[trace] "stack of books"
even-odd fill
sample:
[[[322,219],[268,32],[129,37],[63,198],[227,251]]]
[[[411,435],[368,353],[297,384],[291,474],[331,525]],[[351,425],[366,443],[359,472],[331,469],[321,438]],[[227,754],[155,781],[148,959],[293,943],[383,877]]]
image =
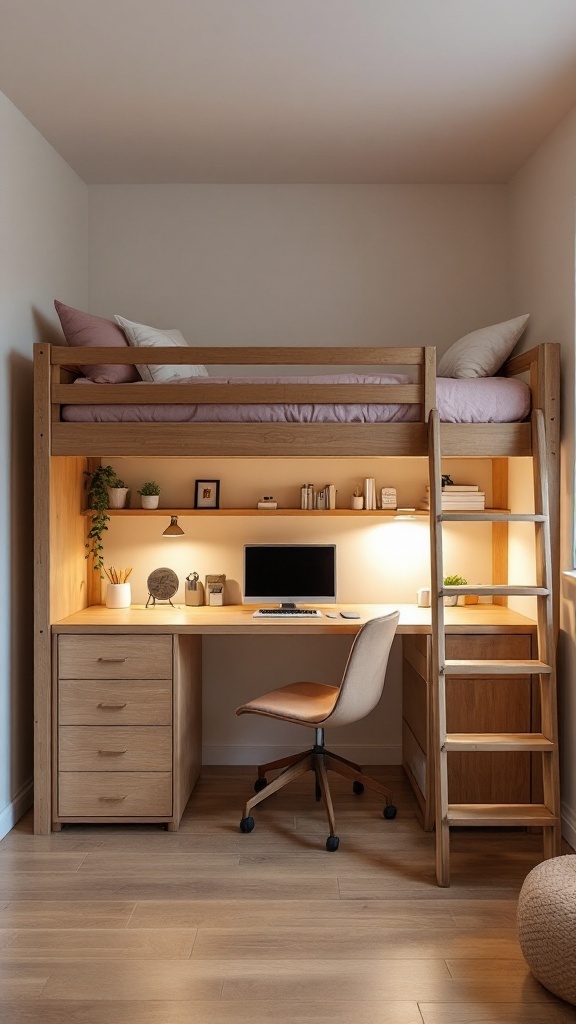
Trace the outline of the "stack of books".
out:
[[[485,492],[479,491],[478,485],[460,485],[453,484],[442,487],[442,501],[441,505],[442,511],[485,511]],[[430,501],[429,486],[428,484],[422,505],[424,509],[430,510]]]

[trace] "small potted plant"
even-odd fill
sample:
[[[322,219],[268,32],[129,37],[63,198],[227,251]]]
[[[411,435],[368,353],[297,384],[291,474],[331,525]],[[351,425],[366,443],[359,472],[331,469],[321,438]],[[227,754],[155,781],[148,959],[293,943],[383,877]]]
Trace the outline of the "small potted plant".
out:
[[[137,493],[141,496],[141,504],[143,509],[157,509],[159,504],[160,487],[155,481],[150,481],[144,483]]]
[[[110,506],[110,490],[115,490],[121,483],[111,465],[97,467],[94,471],[86,471],[87,483],[87,505],[91,515],[91,524],[88,532],[86,544],[87,551],[86,558],[93,557],[93,568],[98,571],[103,579],[103,548],[102,537],[110,517],[105,513]]]
[[[461,586],[467,585],[467,580],[460,575],[449,575],[444,577],[443,584],[445,587]],[[455,606],[458,601],[458,595],[453,595],[444,597],[444,604],[447,606]]]
[[[129,492],[129,488],[125,486],[124,481],[116,477],[115,482],[108,487],[109,503],[109,508],[114,509],[121,509],[127,506],[127,499]]]

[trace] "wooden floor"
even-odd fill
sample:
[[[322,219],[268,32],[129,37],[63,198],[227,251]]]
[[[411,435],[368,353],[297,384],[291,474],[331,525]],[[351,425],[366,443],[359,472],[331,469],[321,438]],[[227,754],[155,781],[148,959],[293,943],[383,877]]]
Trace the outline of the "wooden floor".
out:
[[[345,780],[333,780],[340,848],[336,853],[325,852],[326,827],[320,805],[315,804],[311,775],[256,808],[256,831],[244,836],[237,830],[243,800],[251,791],[254,774],[245,769],[206,769],[177,834],[151,826],[74,826],[48,837],[33,836],[29,815],[0,843],[0,1018],[4,1024],[308,1024],[554,1024],[576,1020],[576,1010],[554,998],[530,976],[516,940],[515,907],[522,880],[540,858],[540,837],[520,832],[463,832],[453,839],[453,879],[451,889],[441,891],[434,883],[433,837],[422,832],[415,819],[413,800],[398,768],[377,772],[394,786],[399,813],[395,821],[384,821],[379,800],[367,793],[355,798]]]

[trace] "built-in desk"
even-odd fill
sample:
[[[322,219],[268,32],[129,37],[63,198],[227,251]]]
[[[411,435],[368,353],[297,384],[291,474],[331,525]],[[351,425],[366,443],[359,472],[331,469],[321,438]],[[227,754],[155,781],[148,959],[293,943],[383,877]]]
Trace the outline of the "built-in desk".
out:
[[[72,822],[162,822],[175,831],[201,768],[202,634],[319,635],[356,634],[364,622],[398,608],[400,616],[398,631],[403,637],[403,764],[416,794],[425,829],[433,826],[433,804],[428,687],[431,610],[410,605],[369,605],[323,606],[325,614],[354,609],[360,613],[360,619],[322,618],[254,619],[251,606],[200,607],[166,606],[112,610],[98,604],[53,624],[53,721],[51,775],[53,828]],[[473,658],[530,657],[535,622],[505,607],[483,604],[445,609],[448,656]],[[516,678],[503,687],[500,679],[476,679],[463,686],[451,678],[449,702],[453,731],[529,731],[533,713],[530,681]],[[530,754],[477,754],[473,773],[466,770],[466,754],[452,755],[455,791],[462,801],[472,786],[477,799],[524,802],[531,783]]]

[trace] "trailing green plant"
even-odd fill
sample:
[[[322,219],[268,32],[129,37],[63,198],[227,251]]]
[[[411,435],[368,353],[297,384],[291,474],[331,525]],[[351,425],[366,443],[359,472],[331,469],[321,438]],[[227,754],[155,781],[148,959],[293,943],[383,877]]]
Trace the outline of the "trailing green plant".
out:
[[[460,586],[467,585],[467,580],[460,575],[451,575],[444,577],[443,584],[446,586]]]
[[[157,483],[153,481],[149,481],[144,483],[137,493],[142,496],[156,496],[160,495],[160,487]]]
[[[94,471],[85,471],[85,475],[88,479],[87,500],[88,509],[92,512],[90,518],[91,524],[87,536],[86,546],[87,550],[85,558],[93,557],[93,569],[100,573],[100,577],[104,579],[103,570],[103,550],[102,535],[106,530],[110,518],[107,514],[109,503],[108,488],[119,487],[125,487],[124,483],[118,478],[112,466],[98,466]]]

